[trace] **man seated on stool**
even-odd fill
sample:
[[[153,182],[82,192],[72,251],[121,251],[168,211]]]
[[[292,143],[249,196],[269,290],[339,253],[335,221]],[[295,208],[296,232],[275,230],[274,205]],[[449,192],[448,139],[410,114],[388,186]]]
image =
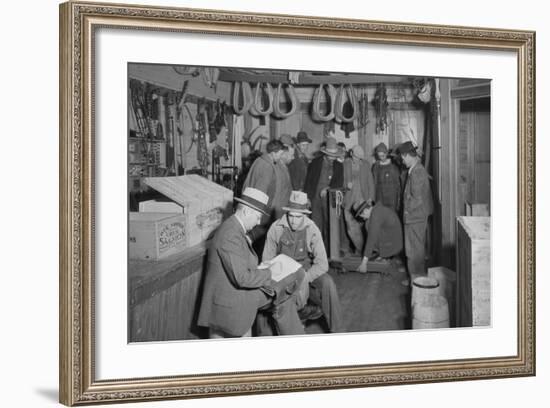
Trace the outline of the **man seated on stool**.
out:
[[[403,235],[401,223],[397,215],[394,210],[379,203],[373,205],[372,202],[363,201],[356,206],[355,214],[357,218],[363,220],[367,238],[363,250],[363,258],[356,272],[368,273],[368,261],[378,255],[377,262],[389,262],[389,258],[393,257],[401,252],[403,248]]]
[[[305,278],[300,286],[296,297],[298,313],[302,321],[309,320],[314,320],[324,315],[330,332],[343,332],[341,313],[341,308],[335,284],[328,272],[328,262],[325,248],[320,230],[313,221],[305,215],[312,213],[308,208],[308,201],[306,193],[298,191],[292,191],[288,206],[282,209],[287,212],[279,219],[274,222],[268,231],[262,258],[264,262],[272,259],[279,254],[284,254],[292,258],[301,264],[306,272]]]
[[[304,271],[299,271],[292,276],[295,281],[281,291],[283,299],[275,299],[277,283],[271,279],[271,271],[267,269],[258,269],[258,258],[246,233],[260,223],[262,215],[267,215],[269,197],[259,189],[247,187],[240,198],[234,198],[238,203],[235,214],[224,221],[216,232],[209,249],[204,288],[198,320],[198,326],[210,327],[210,338],[250,336],[252,324],[259,309],[269,309],[276,324],[277,334],[287,335],[294,334],[304,334],[304,330],[297,313],[295,295],[292,290],[296,291],[303,279]]]

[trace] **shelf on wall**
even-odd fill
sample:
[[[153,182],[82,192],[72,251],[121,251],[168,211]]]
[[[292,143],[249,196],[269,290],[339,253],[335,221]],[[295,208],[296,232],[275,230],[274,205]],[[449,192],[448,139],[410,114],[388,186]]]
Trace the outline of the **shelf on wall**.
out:
[[[142,137],[129,137],[129,141],[132,142],[139,142],[158,143],[165,143],[168,142],[164,139],[153,139]]]

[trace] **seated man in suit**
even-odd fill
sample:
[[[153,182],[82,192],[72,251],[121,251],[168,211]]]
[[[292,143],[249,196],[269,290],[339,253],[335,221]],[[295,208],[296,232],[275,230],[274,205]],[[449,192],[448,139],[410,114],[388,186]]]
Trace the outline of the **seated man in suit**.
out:
[[[370,202],[364,201],[355,206],[355,213],[357,218],[365,222],[364,226],[366,231],[366,242],[363,249],[363,257],[357,271],[363,273],[367,273],[367,266],[369,259],[379,258],[378,261],[389,262],[389,258],[393,257],[401,252],[403,248],[403,234],[400,221],[394,210],[379,203],[374,205]]]
[[[292,291],[298,288],[304,276],[303,269],[292,275],[293,281],[286,281],[289,285],[280,292],[284,296],[279,296],[276,289],[277,283],[272,280],[270,269],[258,269],[258,258],[247,235],[250,230],[259,224],[262,216],[267,214],[269,197],[259,190],[250,187],[245,190],[240,198],[234,198],[238,203],[235,214],[225,220],[216,232],[209,249],[204,288],[198,320],[198,325],[210,328],[210,337],[233,337],[250,336],[252,324],[259,309],[269,309],[276,324],[277,334],[303,334],[304,330],[297,313],[295,295]]]
[[[312,213],[308,208],[308,201],[306,193],[298,191],[293,191],[290,197],[289,204],[282,209],[287,212],[279,219],[273,223],[268,231],[262,258],[264,262],[272,259],[279,254],[285,254],[301,264],[305,271],[305,278],[300,286],[296,297],[298,312],[302,320],[311,320],[324,316],[331,332],[343,332],[340,302],[334,281],[328,273],[328,261],[320,230],[311,219],[305,216]]]

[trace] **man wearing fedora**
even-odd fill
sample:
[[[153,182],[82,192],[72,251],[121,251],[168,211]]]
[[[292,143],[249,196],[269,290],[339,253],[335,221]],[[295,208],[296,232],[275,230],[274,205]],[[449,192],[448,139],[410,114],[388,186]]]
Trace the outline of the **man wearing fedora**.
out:
[[[284,282],[289,286],[282,288],[283,299],[275,299],[277,293],[274,289],[278,284],[271,279],[270,269],[258,269],[258,258],[247,235],[250,230],[260,223],[261,216],[267,214],[268,196],[259,190],[252,188],[246,188],[241,197],[235,199],[238,203],[235,214],[223,222],[216,232],[208,252],[208,258],[203,292],[197,325],[210,328],[210,337],[233,337],[250,336],[253,323],[259,309],[270,309],[276,325],[277,333],[285,335],[305,333],[303,327],[298,317],[296,307],[295,292],[304,277],[304,273],[301,269]],[[273,302],[277,301],[276,307]]]
[[[295,140],[295,145],[294,158],[288,165],[293,190],[298,191],[303,191],[309,160],[307,156],[307,151],[312,140],[310,139],[305,131],[299,131]]]
[[[263,261],[269,261],[281,253],[291,257],[302,265],[305,271],[305,278],[300,285],[296,299],[299,316],[303,320],[313,320],[324,315],[330,332],[343,332],[340,301],[334,281],[328,273],[328,263],[327,256],[320,231],[313,221],[306,216],[312,213],[308,208],[308,199],[305,193],[298,191],[292,191],[288,205],[283,208],[287,213],[273,223],[268,232],[262,258]]]
[[[364,273],[368,272],[367,267],[369,259],[380,258],[376,261],[383,262],[389,262],[390,258],[401,253],[403,246],[403,233],[400,220],[394,210],[379,203],[373,204],[370,202],[364,201],[355,207],[355,216],[364,223],[364,227],[366,234],[366,242],[362,251],[362,260],[357,270],[359,272]]]
[[[428,173],[421,163],[416,148],[412,142],[408,141],[398,146],[398,151],[406,168],[408,169],[403,193],[403,213],[404,235],[405,254],[407,258],[407,266],[410,278],[410,281],[403,281],[404,286],[410,284],[416,277],[426,275],[425,258],[425,248],[428,218],[433,212],[433,198]]]
[[[382,142],[375,147],[375,153],[376,161],[372,168],[372,172],[375,185],[375,195],[374,200],[378,203],[380,203],[387,207],[392,208],[397,214],[400,209],[401,185],[400,170],[392,161],[388,154],[388,147]]]
[[[304,190],[311,202],[312,219],[321,231],[324,244],[328,243],[329,234],[328,205],[327,192],[329,188],[340,189],[344,188],[344,178],[343,163],[336,159],[342,158],[342,151],[337,145],[337,140],[333,137],[327,137],[326,144],[321,149],[321,155],[312,160],[308,167],[304,186]]]

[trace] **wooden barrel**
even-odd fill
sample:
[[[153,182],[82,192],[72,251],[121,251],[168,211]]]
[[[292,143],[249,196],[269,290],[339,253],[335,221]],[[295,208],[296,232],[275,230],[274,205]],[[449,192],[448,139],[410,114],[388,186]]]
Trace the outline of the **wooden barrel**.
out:
[[[440,266],[436,267],[428,268],[428,276],[437,280],[439,284],[439,294],[445,297],[447,300],[449,308],[449,313],[450,327],[455,327],[456,323],[455,315],[456,303],[456,298],[455,294],[456,288],[456,273],[450,269]]]
[[[411,309],[414,307],[415,303],[431,294],[439,294],[439,284],[437,280],[433,278],[426,276],[421,276],[414,279],[412,284],[411,305]]]
[[[420,299],[414,304],[412,312],[413,313],[412,328],[416,329],[449,328],[449,312],[447,300],[443,296],[435,294],[431,294]]]

